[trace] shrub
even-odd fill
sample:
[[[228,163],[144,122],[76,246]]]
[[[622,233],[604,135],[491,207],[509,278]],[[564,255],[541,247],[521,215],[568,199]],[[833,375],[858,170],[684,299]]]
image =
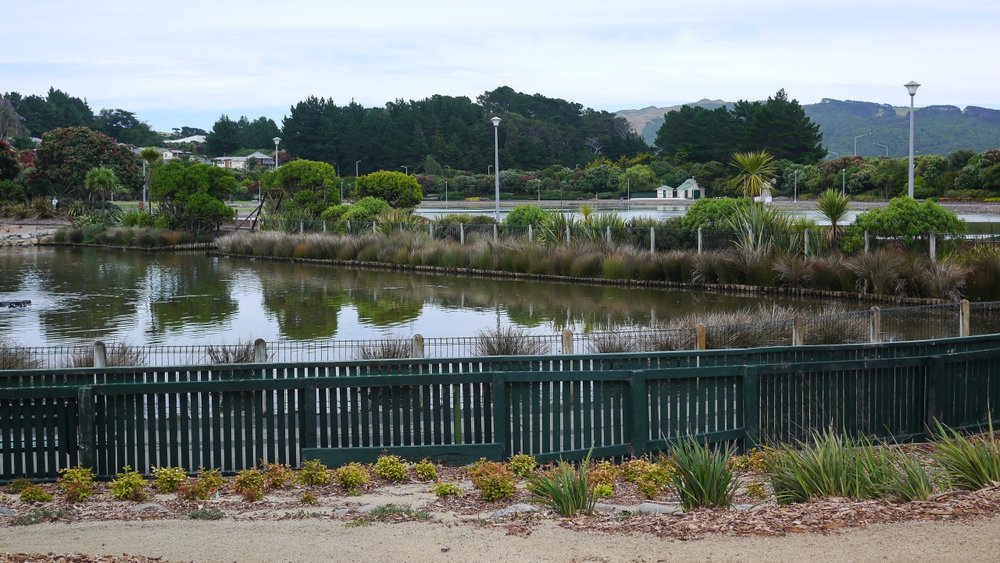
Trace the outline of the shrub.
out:
[[[65,497],[68,502],[80,502],[91,496],[94,492],[95,488],[95,476],[92,469],[79,466],[76,467],[59,470],[60,476],[57,481],[57,484],[62,491]]]
[[[43,365],[42,361],[35,357],[28,348],[17,346],[5,339],[0,338],[0,370],[18,370],[35,369],[39,368]]]
[[[294,471],[286,464],[273,464],[264,462],[262,465],[262,470],[265,483],[265,490],[280,489],[285,489],[294,485],[296,478]]]
[[[361,487],[367,484],[370,480],[370,475],[367,469],[359,463],[350,463],[337,469],[335,476],[338,485],[350,495],[360,495]]]
[[[178,496],[183,499],[190,500],[207,500],[225,484],[224,480],[219,469],[210,469],[212,470],[201,469],[195,479],[183,482],[178,488]]]
[[[476,355],[481,356],[534,355],[542,355],[548,353],[548,345],[543,341],[535,338],[519,328],[510,326],[494,329],[486,329],[479,332],[476,339],[475,350]]]
[[[235,344],[231,345],[209,345],[206,349],[206,353],[211,363],[220,365],[233,364],[251,363],[255,361],[255,346],[253,342],[245,342],[239,341]]]
[[[880,249],[873,252],[859,254],[846,260],[843,264],[857,276],[857,290],[863,294],[886,295],[895,295],[901,292],[903,288],[903,282],[901,275],[905,262],[902,255],[892,249]]]
[[[747,496],[754,499],[762,500],[768,497],[768,493],[766,487],[763,483],[751,483],[746,485],[745,490],[746,497]]]
[[[307,486],[315,486],[326,485],[331,482],[331,476],[329,468],[319,460],[308,460],[303,463],[298,475],[299,482]]]
[[[682,508],[687,511],[697,508],[730,508],[736,489],[737,482],[728,466],[728,461],[731,457],[731,448],[714,451],[690,438],[681,441],[679,445],[673,449],[673,465],[675,469],[672,480],[680,498]]]
[[[154,467],[152,470],[153,486],[161,493],[169,493],[177,491],[178,487],[184,482],[187,477],[186,471],[182,468],[176,467]]]
[[[224,516],[224,512],[218,509],[212,508],[204,508],[191,511],[187,515],[190,519],[201,520],[221,520]]]
[[[109,487],[112,497],[121,500],[141,501],[147,498],[146,488],[147,482],[140,473],[132,470],[130,466],[126,465],[123,469],[123,472],[116,475],[115,479],[112,480]]]
[[[379,477],[391,482],[402,481],[407,479],[408,472],[406,463],[397,455],[382,455],[378,457],[372,471]]]
[[[638,488],[640,494],[644,497],[650,499],[654,498],[660,495],[669,487],[674,476],[675,470],[671,462],[667,458],[662,458],[656,463],[648,463],[643,466],[639,474],[634,481]]]
[[[513,496],[516,491],[514,474],[503,464],[482,459],[467,468],[467,472],[471,479],[474,487],[480,492],[480,496],[483,500],[490,501],[502,500]]]
[[[12,494],[20,494],[22,490],[32,484],[30,480],[25,477],[17,477],[10,482],[7,487],[8,491]]]
[[[29,503],[41,503],[53,501],[53,496],[45,490],[42,486],[34,484],[28,484],[19,491],[19,497],[22,502]]]
[[[314,505],[318,503],[318,500],[315,494],[307,491],[300,495],[299,499],[302,504],[309,505]]]
[[[437,497],[442,498],[452,496],[460,496],[463,494],[461,489],[457,484],[446,482],[437,482],[432,486],[432,491]]]
[[[593,485],[589,482],[588,474],[590,463],[589,454],[578,468],[567,462],[561,462],[554,468],[538,476],[531,477],[528,487],[534,497],[539,500],[562,516],[572,516],[582,512],[588,515],[592,514],[596,499]]]
[[[933,457],[940,465],[947,482],[953,487],[963,490],[977,490],[1000,481],[1000,446],[995,437],[991,422],[987,438],[968,438],[951,429],[947,429],[938,423],[936,436],[933,441],[934,449]]]
[[[421,481],[432,481],[437,479],[438,474],[435,465],[425,458],[413,466],[413,471],[416,478]]]
[[[745,455],[735,455],[730,458],[728,465],[733,472],[740,473],[762,473],[766,471],[767,467],[767,457],[764,451],[752,447]]]
[[[390,340],[380,340],[363,344],[358,350],[357,355],[358,359],[365,360],[392,359],[403,359],[412,357],[413,353],[412,348],[412,341],[404,339],[394,339]]]
[[[519,478],[528,478],[533,474],[537,466],[537,462],[534,456],[527,454],[517,454],[510,459],[508,466],[512,473]]]
[[[504,219],[504,223],[508,225],[523,226],[531,225],[535,227],[539,226],[545,221],[547,213],[545,210],[535,205],[527,204],[523,205],[518,205],[511,209]]]
[[[870,235],[899,237],[906,243],[912,243],[916,238],[926,236],[931,233],[944,234],[955,234],[965,232],[965,223],[958,218],[956,214],[929,200],[919,202],[907,196],[901,196],[891,200],[886,207],[872,209],[858,215],[853,224],[848,227],[841,246],[848,252],[853,252],[863,248],[863,234],[866,230]]]
[[[241,470],[233,481],[233,490],[247,501],[252,502],[261,500],[264,496],[266,484],[264,473],[257,469],[254,468]]]

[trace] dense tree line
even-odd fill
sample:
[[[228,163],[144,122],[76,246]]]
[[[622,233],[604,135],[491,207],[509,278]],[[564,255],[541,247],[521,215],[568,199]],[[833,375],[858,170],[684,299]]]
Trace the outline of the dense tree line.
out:
[[[148,124],[136,118],[134,113],[121,109],[102,109],[96,116],[85,100],[73,96],[51,87],[45,97],[33,95],[23,96],[17,92],[7,92],[2,97],[15,113],[13,118],[4,117],[3,121],[14,119],[18,120],[22,127],[9,136],[15,137],[28,134],[39,138],[45,133],[57,128],[86,127],[99,131],[121,143],[139,146],[160,143],[160,138]]]

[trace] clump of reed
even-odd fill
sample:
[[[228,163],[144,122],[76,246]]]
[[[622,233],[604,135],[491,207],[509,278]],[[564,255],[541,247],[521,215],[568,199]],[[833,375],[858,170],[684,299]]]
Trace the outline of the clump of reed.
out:
[[[366,360],[395,359],[403,359],[413,357],[412,346],[412,342],[407,339],[388,339],[367,342],[358,347],[356,354],[357,359]]]
[[[879,249],[873,252],[863,253],[850,257],[844,261],[844,265],[857,276],[857,290],[863,294],[872,294],[882,296],[900,295],[905,287],[905,281],[901,275],[906,262],[902,254],[890,249]]]
[[[710,349],[735,348],[745,348],[772,345],[787,344],[791,342],[791,324],[798,312],[792,308],[775,305],[769,306],[763,304],[756,307],[749,307],[733,311],[719,312],[692,313],[673,320],[667,324],[667,328],[688,330],[693,334],[698,323],[706,326],[706,347]]]
[[[961,253],[958,257],[959,261],[970,269],[966,279],[966,294],[970,299],[979,300],[995,300],[1000,299],[1000,245],[988,243],[979,243]]]
[[[42,367],[43,363],[41,360],[34,356],[30,349],[16,345],[16,344],[6,339],[0,338],[0,370],[29,369],[36,369]]]
[[[492,329],[484,329],[478,333],[474,348],[476,356],[543,355],[549,353],[549,345],[544,341],[527,333],[519,328],[509,326]]]
[[[132,345],[126,341],[121,341],[105,345],[105,359],[107,367],[118,366],[142,366],[146,361],[146,353],[142,347]],[[69,360],[69,367],[94,367],[94,354],[90,351],[80,351],[73,355]]]
[[[602,332],[591,336],[590,343],[592,350],[597,353],[630,353],[643,351],[645,347],[644,337],[640,334],[633,332]]]
[[[221,365],[251,363],[255,361],[255,347],[253,342],[247,341],[239,341],[235,344],[229,345],[209,345],[206,349],[206,353],[211,363]]]
[[[849,311],[838,305],[826,305],[819,311],[805,317],[803,343],[808,345],[835,344],[867,342],[870,340],[870,323],[868,317],[868,311]]]

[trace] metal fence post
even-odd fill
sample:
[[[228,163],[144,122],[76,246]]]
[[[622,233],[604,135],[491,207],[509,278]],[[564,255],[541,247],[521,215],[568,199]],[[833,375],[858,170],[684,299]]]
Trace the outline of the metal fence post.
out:
[[[106,350],[106,345],[101,341],[95,341],[93,349],[93,367],[98,368],[103,368],[107,367]]]
[[[266,363],[268,360],[267,345],[264,339],[259,338],[254,341],[254,363]]]
[[[424,348],[424,339],[422,335],[418,334],[414,334],[411,345],[411,357],[416,358],[424,358],[425,351]]]
[[[567,329],[562,332],[562,342],[563,354],[569,355],[574,353],[574,335],[572,331]]]
[[[78,415],[77,438],[78,449],[77,464],[83,467],[95,469],[94,418],[93,387],[88,386],[77,388],[77,407]]]
[[[960,302],[959,314],[960,318],[959,337],[964,337],[971,336],[971,317],[970,302],[966,299],[962,299]]]
[[[707,338],[706,329],[705,325],[701,323],[697,323],[695,327],[696,339],[696,350],[707,350]]]
[[[877,306],[871,307],[870,326],[870,343],[879,343],[881,340],[881,309]]]
[[[373,221],[372,224],[372,232],[373,234],[377,234],[377,222]]]

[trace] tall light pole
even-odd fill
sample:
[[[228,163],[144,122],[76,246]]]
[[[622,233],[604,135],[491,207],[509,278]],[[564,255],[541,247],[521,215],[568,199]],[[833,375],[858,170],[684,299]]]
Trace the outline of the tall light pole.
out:
[[[914,198],[914,96],[920,84],[912,80],[903,86],[906,87],[911,99],[909,122],[909,150],[908,173],[908,197]]]
[[[888,157],[889,148],[888,145],[882,144],[877,142],[873,142],[874,145],[878,146],[883,148],[885,152],[884,157]]]
[[[842,175],[842,195],[846,195],[846,169],[841,169]]]
[[[860,135],[854,137],[854,150],[853,155],[857,157],[857,141],[859,138],[871,135],[872,133],[870,130],[868,133]]]
[[[500,220],[500,215],[499,210],[500,206],[499,202],[500,194],[500,187],[498,171],[499,167],[498,131],[498,129],[501,119],[495,116],[491,120],[494,126],[495,154],[494,172],[495,180],[495,220],[498,224]]]
[[[444,182],[445,192],[445,202],[449,201],[448,200],[448,182],[446,181]]]
[[[405,165],[403,165],[399,167],[403,169],[404,169],[404,172],[407,176],[408,174],[408,167]]]
[[[797,177],[800,171],[797,169],[793,171],[793,184],[794,188],[793,195],[793,202],[797,202]]]
[[[355,165],[355,177],[356,181],[358,177],[358,172],[359,168],[358,167],[361,160],[356,160]]]
[[[281,140],[281,138],[279,137],[275,137],[271,140],[273,140],[275,147],[275,159],[274,157],[275,164],[274,168],[277,169],[278,167],[278,146]]]

